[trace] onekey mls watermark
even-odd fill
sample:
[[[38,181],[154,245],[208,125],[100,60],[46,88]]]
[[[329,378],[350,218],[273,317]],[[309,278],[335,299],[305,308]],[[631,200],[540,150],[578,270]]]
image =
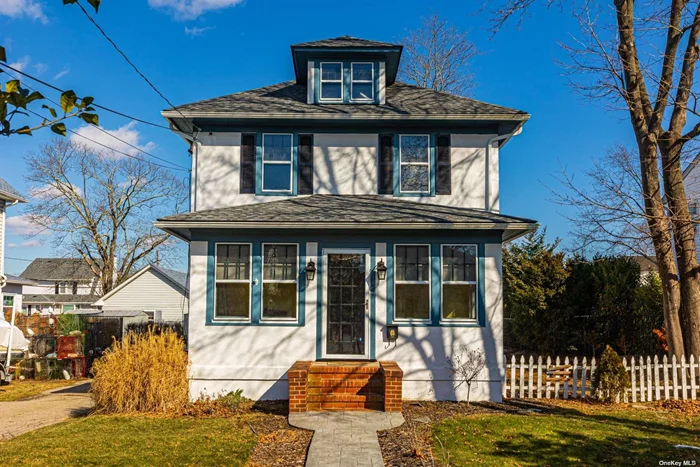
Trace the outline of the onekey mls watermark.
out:
[[[696,466],[698,461],[694,460],[660,460],[658,465],[661,466],[671,466],[675,467],[690,466]]]

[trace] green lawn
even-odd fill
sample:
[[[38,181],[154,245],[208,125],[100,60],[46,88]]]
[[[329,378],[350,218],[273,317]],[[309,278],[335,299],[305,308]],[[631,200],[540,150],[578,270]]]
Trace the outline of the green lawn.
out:
[[[25,434],[8,441],[0,441],[0,465],[53,466],[190,466],[241,466],[245,465],[256,443],[255,436],[244,422],[224,418],[212,419],[104,416],[92,416],[76,419]]]
[[[432,433],[433,453],[442,463],[454,466],[473,465],[563,466],[632,465],[647,466],[658,465],[661,460],[674,461],[700,461],[700,450],[674,448],[676,444],[700,446],[700,418],[665,411],[625,408],[586,407],[581,403],[575,408],[559,408],[550,413],[458,416],[444,420],[435,426]]]
[[[9,384],[0,385],[0,402],[15,401],[31,397],[36,396],[45,391],[69,386],[80,383],[80,380],[31,380],[19,381],[15,380]]]

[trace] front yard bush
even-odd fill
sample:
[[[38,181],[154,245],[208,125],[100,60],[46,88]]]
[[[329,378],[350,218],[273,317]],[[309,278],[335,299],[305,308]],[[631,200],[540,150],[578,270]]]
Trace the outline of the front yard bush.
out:
[[[91,392],[95,403],[95,411],[100,413],[175,412],[188,403],[189,399],[187,374],[188,360],[183,340],[170,330],[159,333],[151,331],[142,334],[128,333],[120,342],[116,342],[104,356],[95,362],[92,369],[94,376]]]
[[[625,390],[631,385],[629,376],[619,355],[609,346],[607,346],[600,359],[593,376],[593,386],[596,391],[597,395],[602,401],[610,403],[615,402],[618,395],[622,395]]]

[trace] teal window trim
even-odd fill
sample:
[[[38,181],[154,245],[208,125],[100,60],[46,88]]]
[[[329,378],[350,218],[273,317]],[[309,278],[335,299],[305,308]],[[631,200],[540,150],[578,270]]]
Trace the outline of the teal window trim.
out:
[[[305,267],[307,262],[305,242],[299,241],[298,254],[299,259],[297,281],[297,319],[293,321],[283,321],[261,320],[262,304],[261,298],[262,288],[262,243],[284,243],[284,240],[268,239],[236,238],[232,239],[208,240],[206,303],[205,326],[258,326],[299,327],[305,325],[305,293],[307,285]],[[214,319],[215,274],[216,268],[216,243],[252,243],[251,287],[250,302],[250,320],[245,321],[235,320],[227,320],[220,318]]]
[[[430,242],[426,243],[416,242],[411,243],[400,241],[402,242],[387,242],[387,251],[392,253],[387,256],[387,294],[387,301],[386,305],[387,315],[387,324],[403,327],[486,327],[485,300],[485,242],[467,241],[462,244],[477,244],[477,321],[459,321],[441,320],[442,287],[440,266],[441,245],[446,244],[456,244],[460,242]],[[431,319],[427,321],[415,321],[397,320],[394,313],[395,301],[394,285],[395,281],[395,264],[394,255],[396,245],[408,245],[430,245],[431,271]]]
[[[261,310],[260,321],[262,323],[271,323],[275,322],[282,323],[290,323],[298,322],[303,304],[299,303],[299,283],[303,277],[305,279],[305,268],[302,268],[300,253],[301,247],[300,243],[292,242],[285,242],[279,241],[277,242],[262,242],[261,245],[262,252],[261,257],[261,269],[263,273],[261,274],[260,289]],[[262,306],[264,295],[264,285],[265,281],[264,276],[264,249],[268,245],[296,246],[297,270],[297,274],[295,279],[297,287],[296,288],[296,308],[295,312],[296,316],[293,318],[265,318]],[[273,283],[280,281],[268,280],[268,283],[273,282]]]
[[[392,260],[396,258],[397,247],[403,246],[412,247],[422,247],[427,246],[429,262],[428,267],[430,273],[428,281],[429,297],[429,304],[428,317],[425,319],[413,319],[399,318],[394,315],[393,318],[396,323],[415,324],[425,324],[434,322],[434,318],[433,314],[434,310],[432,299],[434,293],[433,288],[434,273],[433,268],[435,261],[433,261],[433,248],[431,243],[393,243],[391,251]],[[394,278],[392,282],[392,296],[396,297],[396,291],[397,281],[394,274]],[[411,283],[422,284],[424,281],[414,281],[405,283]],[[392,301],[393,305],[396,305],[396,301]],[[394,265],[396,264],[394,260]]]
[[[474,285],[476,285],[476,294],[477,298],[476,303],[475,318],[444,318],[444,312],[443,301],[441,296],[439,320],[442,324],[460,323],[471,324],[479,322],[479,311],[480,307],[478,301],[479,294],[478,289],[481,282],[483,282],[479,266],[479,248],[478,244],[472,243],[441,243],[440,245],[439,264],[438,271],[441,282],[440,287],[442,292],[444,288],[444,282],[442,274],[443,260],[443,247],[457,246],[460,247],[476,247],[476,280]],[[463,281],[460,283],[471,283],[471,281]]]
[[[252,294],[253,295],[252,283],[253,271],[252,273],[253,259],[253,244],[250,242],[214,242],[214,266],[213,287],[212,320],[216,322],[226,322],[251,323]],[[250,248],[250,277],[248,278],[249,290],[248,316],[244,318],[234,317],[216,317],[216,284],[221,282],[217,282],[216,275],[216,261],[217,249],[219,245],[248,245]],[[240,283],[243,281],[237,281]]]
[[[395,197],[436,197],[436,149],[437,133],[418,133],[395,133],[393,143],[394,161],[393,180]],[[421,193],[401,192],[400,179],[400,171],[401,167],[400,160],[400,146],[401,136],[427,136],[429,137],[429,180],[430,188],[428,192]]]
[[[296,196],[298,193],[298,147],[299,134],[295,132],[276,133],[270,132],[258,132],[256,136],[256,195],[261,196]],[[292,150],[291,173],[291,191],[279,191],[263,190],[263,139],[265,135],[292,135]]]
[[[314,88],[314,102],[317,104],[345,104],[366,105],[378,104],[379,100],[379,71],[380,67],[378,61],[364,60],[332,60],[314,60],[314,80],[313,84]],[[362,63],[373,63],[373,99],[369,100],[352,100],[351,95],[352,82],[351,78],[352,66],[353,63],[357,64]],[[327,63],[338,63],[342,64],[343,73],[342,84],[342,99],[321,99],[321,65]]]

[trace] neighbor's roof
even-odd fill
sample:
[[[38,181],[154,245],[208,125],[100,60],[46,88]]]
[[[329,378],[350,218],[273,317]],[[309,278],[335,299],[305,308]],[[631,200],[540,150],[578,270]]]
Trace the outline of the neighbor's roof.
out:
[[[187,297],[188,291],[187,274],[182,272],[166,268],[153,264],[148,264],[133,274],[126,280],[93,303],[93,306],[104,306],[105,301],[124,289],[131,283],[150,270],[155,271],[164,277],[166,281],[170,281],[172,284],[181,289],[182,293]],[[143,293],[141,289],[137,289],[137,293]]]
[[[157,265],[151,265],[151,268],[159,272],[169,278],[173,282],[181,287],[186,291],[188,287],[187,280],[187,273],[171,269],[165,268],[161,266]]]
[[[528,231],[537,228],[536,221],[482,210],[423,203],[379,195],[312,195],[292,199],[236,206],[174,215],[158,219],[157,226],[184,236],[181,229],[212,228],[382,228],[390,229],[399,228],[423,229],[428,228],[489,229],[497,230]]]
[[[91,304],[96,301],[99,297],[98,295],[86,294],[23,294],[23,303],[28,304]]]
[[[25,203],[28,201],[22,195],[7,182],[4,179],[0,178],[0,199],[10,201],[16,201]]]
[[[530,117],[526,112],[455,95],[398,82],[388,87],[386,91],[386,104],[381,105],[351,104],[307,104],[307,86],[296,84],[293,80],[278,84],[183,105],[162,112],[165,117],[181,118],[180,111],[187,117],[196,118],[218,117],[273,118],[364,119],[441,119],[520,120],[526,120]]]
[[[75,281],[89,280],[95,278],[96,276],[82,258],[36,258],[19,276],[25,279],[56,281],[68,280]]]
[[[86,316],[91,316],[107,318],[119,318],[134,317],[142,315],[147,316],[143,310],[107,310],[85,309],[81,309],[77,310],[70,311],[71,314]]]
[[[645,256],[638,255],[629,256],[630,259],[640,265],[641,272],[649,272],[649,271],[653,272],[658,271],[658,267],[655,262],[651,259]]]
[[[333,48],[362,47],[370,47],[374,48],[379,47],[401,47],[401,45],[352,37],[347,35],[339,37],[320,40],[300,43],[292,45],[293,48],[304,47]]]
[[[38,285],[38,283],[32,280],[28,279],[24,279],[18,276],[7,274],[6,273],[7,282],[8,284],[25,285]]]

